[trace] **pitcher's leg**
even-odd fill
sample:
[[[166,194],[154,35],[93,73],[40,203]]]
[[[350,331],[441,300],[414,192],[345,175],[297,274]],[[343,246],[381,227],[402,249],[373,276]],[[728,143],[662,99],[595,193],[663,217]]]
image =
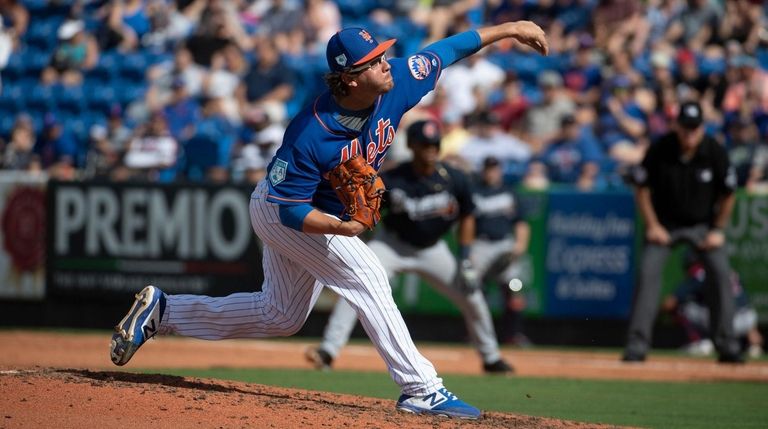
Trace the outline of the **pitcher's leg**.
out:
[[[357,238],[334,236],[329,241],[329,249],[334,258],[325,259],[325,267],[318,269],[317,275],[321,281],[348,302],[355,311],[367,334],[384,360],[394,381],[401,386],[403,394],[418,396],[432,393],[442,387],[442,380],[438,377],[432,364],[420,354],[412,340],[407,327],[393,299],[386,272],[370,248]],[[332,268],[335,273],[328,273]]]
[[[355,310],[345,299],[338,298],[324,330],[323,340],[319,348],[329,354],[331,358],[336,358],[339,354],[340,350],[347,344],[351,333],[357,323],[358,318]]]
[[[210,340],[230,338],[259,338],[292,335],[302,327],[306,318],[322,288],[311,274],[275,251],[269,245],[265,245],[263,261],[265,277],[261,292],[249,293],[237,293],[224,297],[211,297],[196,295],[168,295],[162,327],[180,335]]]
[[[669,253],[668,247],[650,243],[646,243],[644,247],[638,282],[635,293],[635,299],[628,331],[628,337],[625,352],[625,360],[643,360],[651,344],[652,328],[658,309],[658,302],[662,279],[660,273]]]

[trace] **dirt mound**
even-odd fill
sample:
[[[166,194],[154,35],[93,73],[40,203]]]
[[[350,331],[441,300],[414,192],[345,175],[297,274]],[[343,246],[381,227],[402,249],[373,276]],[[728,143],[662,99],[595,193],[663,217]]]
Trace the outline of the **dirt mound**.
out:
[[[163,428],[216,427],[259,428],[361,428],[398,429],[413,427],[456,428],[605,428],[603,426],[499,413],[487,413],[479,421],[462,421],[437,417],[415,416],[395,411],[393,401],[234,382],[161,375],[75,369],[0,370],[0,428],[43,427],[77,428],[144,427]]]

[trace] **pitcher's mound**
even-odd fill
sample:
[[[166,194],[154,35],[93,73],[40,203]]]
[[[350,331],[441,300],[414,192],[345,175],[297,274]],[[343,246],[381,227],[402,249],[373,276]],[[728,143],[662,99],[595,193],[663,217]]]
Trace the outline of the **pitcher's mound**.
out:
[[[205,428],[233,427],[240,428],[363,428],[400,429],[412,427],[447,428],[588,428],[605,426],[491,412],[478,421],[461,421],[438,417],[415,416],[395,411],[394,401],[243,383],[162,375],[68,369],[36,369],[32,370],[7,370],[0,373],[0,428],[41,427],[76,428],[146,427],[175,429],[196,427]]]

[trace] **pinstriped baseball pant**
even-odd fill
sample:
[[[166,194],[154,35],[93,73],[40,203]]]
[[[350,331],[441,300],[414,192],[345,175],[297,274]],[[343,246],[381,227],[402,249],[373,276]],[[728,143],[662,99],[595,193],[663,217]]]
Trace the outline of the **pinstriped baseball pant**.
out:
[[[162,331],[190,337],[212,340],[231,338],[260,338],[292,335],[302,327],[323,287],[327,286],[352,305],[370,338],[387,365],[392,378],[401,388],[402,393],[421,397],[444,387],[432,364],[418,352],[392,296],[385,270],[375,255],[359,238],[317,234],[305,234],[286,227],[279,222],[278,205],[265,201],[267,184],[263,183],[254,191],[250,204],[250,212],[253,228],[264,244],[264,282],[261,292],[232,294],[226,297],[209,297],[197,295],[169,295],[162,323]]]

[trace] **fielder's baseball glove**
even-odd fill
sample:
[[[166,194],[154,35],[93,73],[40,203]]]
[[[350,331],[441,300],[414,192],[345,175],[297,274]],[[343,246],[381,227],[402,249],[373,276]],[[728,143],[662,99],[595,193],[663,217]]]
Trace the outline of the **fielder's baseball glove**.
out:
[[[351,219],[360,222],[370,230],[378,223],[381,217],[379,212],[382,194],[385,190],[384,183],[373,168],[359,155],[355,156],[340,164],[329,172],[329,180],[332,187],[345,208],[345,213],[349,215]]]

